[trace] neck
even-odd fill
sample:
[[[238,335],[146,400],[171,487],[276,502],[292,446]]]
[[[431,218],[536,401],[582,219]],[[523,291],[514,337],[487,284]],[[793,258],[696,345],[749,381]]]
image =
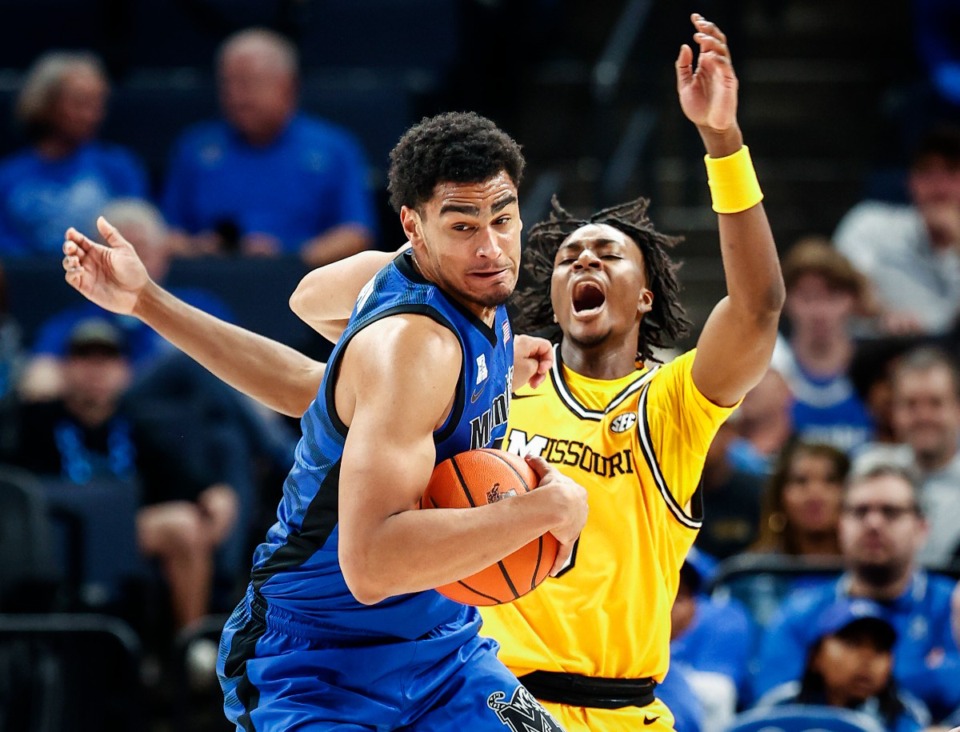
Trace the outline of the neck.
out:
[[[822,532],[799,534],[795,537],[795,545],[798,554],[805,556],[839,556],[840,550],[837,536],[835,531],[831,532]]]
[[[836,331],[823,336],[812,336],[808,334],[798,333],[792,338],[791,343],[795,356],[806,370],[816,375],[824,375],[829,376],[844,372],[847,368],[853,355],[852,343],[846,333],[842,331]]]
[[[48,137],[41,140],[36,144],[35,148],[40,156],[47,159],[55,160],[65,158],[77,150],[81,146],[77,142],[60,137]]]
[[[917,466],[925,473],[931,473],[939,471],[948,465],[954,458],[955,452],[941,451],[934,453],[915,453],[915,458]]]
[[[70,415],[78,422],[85,427],[92,428],[98,427],[107,422],[112,417],[116,410],[115,404],[106,404],[67,399],[65,404]]]
[[[561,356],[564,363],[575,372],[590,379],[611,380],[626,376],[638,370],[635,359],[636,353],[637,334],[635,332],[615,342],[611,340],[614,336],[609,336],[601,342],[594,344],[583,344],[575,342],[571,337],[565,335],[561,343]]]
[[[914,568],[911,563],[908,571],[885,583],[878,584],[873,582],[854,571],[851,576],[849,591],[852,596],[866,597],[879,601],[892,601],[904,594],[909,586],[914,573]]]
[[[497,306],[485,306],[479,303],[464,298],[457,293],[445,288],[441,288],[445,295],[458,303],[489,327],[494,325],[496,316]],[[430,275],[420,264],[415,253],[411,251],[411,261],[417,272],[427,280],[437,285],[438,280]]]

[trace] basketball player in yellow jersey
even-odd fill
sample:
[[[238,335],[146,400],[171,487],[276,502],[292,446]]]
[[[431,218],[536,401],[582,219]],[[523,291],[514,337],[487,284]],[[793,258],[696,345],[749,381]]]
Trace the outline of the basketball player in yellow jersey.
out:
[[[568,568],[516,602],[483,610],[484,633],[501,642],[500,656],[569,731],[673,730],[673,716],[654,696],[655,684],[665,676],[669,662],[670,610],[678,587],[680,567],[700,525],[701,507],[697,488],[707,448],[720,424],[765,372],[773,349],[784,290],[774,242],[761,202],[761,192],[737,122],[737,82],[723,32],[699,15],[692,16],[699,58],[684,44],[675,63],[682,111],[697,127],[703,141],[714,209],[719,213],[720,247],[729,294],[713,310],[693,350],[665,365],[644,366],[657,349],[684,335],[688,324],[677,296],[679,287],[667,250],[677,241],[654,230],[642,200],[601,211],[586,220],[577,220],[555,204],[551,219],[531,228],[525,259],[534,283],[517,302],[520,317],[514,330],[530,332],[557,323],[559,344],[549,378],[537,389],[524,388],[512,399],[505,450],[538,454],[589,490],[590,513]],[[339,336],[359,289],[392,255],[370,251],[309,273],[290,301],[295,313],[332,341]]]
[[[561,332],[550,377],[537,389],[523,388],[512,400],[504,450],[543,457],[588,490],[590,513],[568,568],[514,603],[483,609],[484,633],[500,641],[500,657],[568,731],[673,730],[672,714],[653,694],[669,668],[670,610],[678,588],[679,570],[701,524],[701,502],[697,490],[707,448],[720,424],[768,368],[784,292],[773,236],[760,201],[762,196],[736,120],[737,82],[723,32],[699,15],[693,15],[699,58],[684,44],[675,65],[682,111],[698,128],[708,156],[706,162],[715,209],[719,214],[720,246],[728,294],[713,310],[694,349],[665,365],[643,366],[657,349],[682,335],[688,325],[677,297],[678,285],[667,250],[675,241],[654,230],[642,200],[602,211],[580,221],[555,204],[551,219],[530,229],[525,259],[537,284],[550,278],[549,298],[543,285],[526,289],[518,300],[518,332],[541,330],[555,321]]]

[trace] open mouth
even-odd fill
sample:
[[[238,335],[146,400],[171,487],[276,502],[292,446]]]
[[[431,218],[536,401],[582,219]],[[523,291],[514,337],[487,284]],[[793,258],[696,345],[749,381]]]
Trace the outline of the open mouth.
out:
[[[572,301],[574,312],[578,314],[586,313],[600,308],[604,305],[606,297],[602,289],[596,284],[592,282],[580,282],[574,288]]]

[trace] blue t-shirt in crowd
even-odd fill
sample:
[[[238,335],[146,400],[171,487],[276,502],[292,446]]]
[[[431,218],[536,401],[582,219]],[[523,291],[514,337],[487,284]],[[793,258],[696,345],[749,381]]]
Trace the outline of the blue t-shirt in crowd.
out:
[[[746,611],[738,601],[730,599],[716,600],[702,596],[698,596],[693,619],[683,633],[671,641],[671,664],[679,662],[697,671],[716,673],[729,677],[740,694],[748,678],[749,666],[755,635],[755,628]]]
[[[960,653],[951,631],[950,614],[950,596],[957,582],[948,578],[917,571],[905,593],[893,601],[881,603],[898,634],[894,651],[894,675],[900,687],[923,701],[937,720],[960,705],[960,684],[956,684],[957,663]],[[824,586],[796,592],[790,595],[778,616],[773,619],[762,638],[753,681],[756,698],[778,685],[801,678],[808,649],[813,642],[817,626],[815,619],[838,598],[849,596],[850,576],[844,575],[838,580]]]
[[[655,693],[657,698],[667,705],[674,717],[674,729],[678,732],[700,732],[703,726],[704,710],[687,677],[687,670],[684,663],[676,663],[671,659],[670,668],[662,683],[657,686]]]
[[[82,321],[95,318],[101,318],[109,321],[124,334],[127,355],[135,366],[142,365],[173,347],[151,328],[135,317],[111,313],[90,302],[86,302],[55,314],[42,323],[33,342],[32,351],[33,355],[44,355],[60,357],[66,355],[69,336],[74,327]],[[222,320],[233,323],[235,319],[229,308],[217,296],[203,290],[188,288],[170,288],[170,292],[183,301]]]
[[[67,157],[55,160],[44,158],[31,148],[15,153],[0,162],[0,255],[60,255],[66,229],[71,226],[87,231],[92,230],[96,218],[111,200],[122,197],[145,198],[148,193],[147,175],[141,163],[126,148],[90,141]]]
[[[367,183],[367,166],[360,146],[349,132],[333,125],[301,114],[295,116],[276,140],[265,147],[252,146],[224,121],[201,123],[186,132],[176,146],[163,199],[164,214],[172,226],[192,234],[221,230],[228,225],[239,237],[256,232],[279,238],[286,253],[297,253],[306,241],[340,224],[358,224],[374,232],[375,226],[373,203]]]

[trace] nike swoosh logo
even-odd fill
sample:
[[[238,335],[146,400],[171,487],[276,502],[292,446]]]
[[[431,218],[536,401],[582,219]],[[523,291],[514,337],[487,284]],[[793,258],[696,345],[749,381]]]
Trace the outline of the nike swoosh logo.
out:
[[[644,726],[650,725],[656,722],[660,717],[656,716],[650,717],[645,715],[643,722]]]
[[[471,403],[475,403],[479,399],[483,393],[485,389],[486,384],[485,384],[473,392],[470,399]]]

